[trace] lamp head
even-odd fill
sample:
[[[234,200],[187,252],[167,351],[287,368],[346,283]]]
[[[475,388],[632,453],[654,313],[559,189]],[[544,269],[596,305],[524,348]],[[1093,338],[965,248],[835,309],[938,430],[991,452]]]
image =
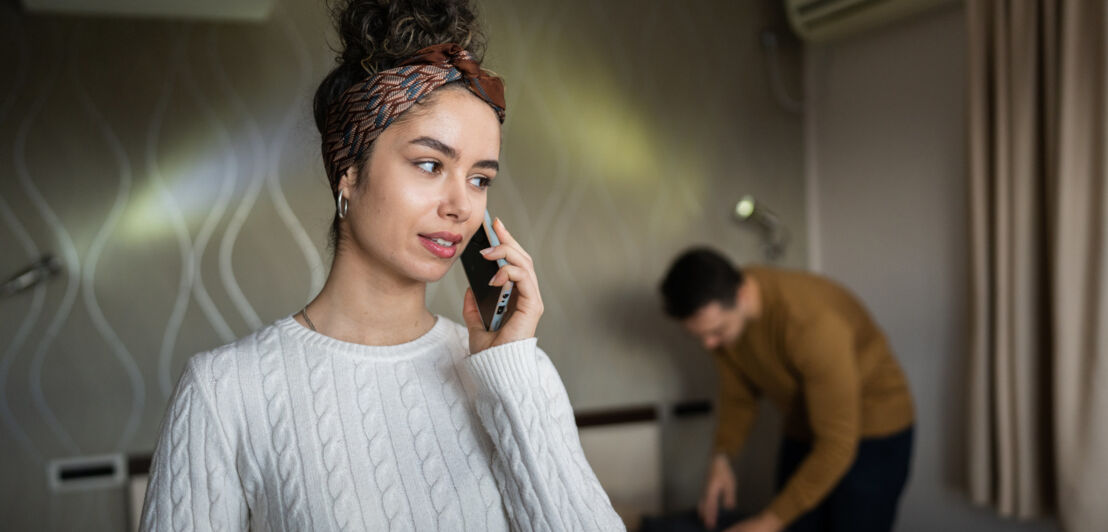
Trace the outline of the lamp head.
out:
[[[748,194],[743,196],[735,205],[733,214],[736,221],[743,225],[751,225],[757,228],[762,233],[764,250],[768,260],[777,260],[783,253],[789,237],[788,231],[781,222],[778,216],[762,203],[756,200],[753,196]]]

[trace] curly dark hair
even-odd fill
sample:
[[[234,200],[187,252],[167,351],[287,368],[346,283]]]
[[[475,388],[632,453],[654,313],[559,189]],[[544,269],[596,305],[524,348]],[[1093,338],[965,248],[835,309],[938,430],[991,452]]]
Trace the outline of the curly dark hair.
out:
[[[314,100],[314,112],[317,128],[324,135],[328,109],[347,89],[373,73],[395,67],[421,49],[432,45],[451,42],[456,43],[469,51],[478,63],[482,62],[485,45],[485,37],[479,25],[476,12],[468,0],[339,0],[331,4],[331,12],[342,48],[336,51],[336,67],[324,78],[316,92]]]
[[[316,125],[321,135],[326,135],[329,109],[347,89],[379,71],[397,67],[401,62],[414,56],[418,50],[435,44],[456,43],[468,50],[478,63],[482,62],[485,46],[485,37],[478,22],[476,10],[470,4],[469,0],[334,0],[329,6],[341,46],[336,52],[336,67],[323,79],[314,96],[313,108]],[[337,252],[339,232],[339,219],[336,213],[331,226],[329,245]],[[355,164],[359,169],[372,151],[372,144]]]

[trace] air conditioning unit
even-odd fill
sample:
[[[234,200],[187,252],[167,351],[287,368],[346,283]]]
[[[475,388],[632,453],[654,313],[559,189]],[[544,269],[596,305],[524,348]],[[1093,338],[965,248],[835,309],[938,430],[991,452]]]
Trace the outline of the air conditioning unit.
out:
[[[116,17],[133,17],[246,21],[261,21],[267,19],[272,9],[273,0],[21,0],[26,12],[37,13],[50,13],[70,15]]]
[[[941,6],[952,4],[961,0],[784,0],[790,23],[798,35],[807,42],[824,43],[852,35],[910,17]]]

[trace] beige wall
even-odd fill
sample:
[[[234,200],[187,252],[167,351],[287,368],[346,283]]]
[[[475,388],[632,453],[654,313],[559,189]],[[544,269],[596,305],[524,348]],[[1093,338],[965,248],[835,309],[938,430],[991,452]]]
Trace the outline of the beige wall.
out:
[[[967,530],[980,531],[1022,530],[1037,531],[1057,530],[1051,522],[1019,523],[997,518],[991,511],[971,506],[964,490],[964,446],[968,263],[967,197],[965,140],[965,22],[961,5],[828,46],[809,48],[807,89],[811,99],[807,136],[811,183],[813,263],[825,273],[846,283],[863,298],[889,336],[911,383],[917,407],[914,463],[897,531]]]
[[[325,235],[332,208],[320,165],[308,98],[332,62],[327,46],[328,22],[316,0],[282,0],[265,24],[205,23],[23,15],[12,1],[0,4],[0,173],[0,274],[18,271],[41,253],[52,252],[64,261],[66,273],[40,288],[0,302],[0,521],[15,529],[119,529],[124,516],[122,490],[48,495],[44,463],[55,457],[150,450],[172,385],[189,355],[228,341],[298,309],[320,287],[328,266]],[[730,208],[740,195],[752,192],[777,210],[795,235],[783,263],[800,266],[807,262],[800,119],[774,105],[756,32],[782,23],[778,2],[490,1],[482,3],[491,43],[487,65],[508,79],[509,112],[502,159],[505,170],[491,194],[491,210],[505,220],[535,257],[548,310],[538,334],[562,374],[573,403],[582,408],[712,397],[715,383],[708,360],[658,313],[655,284],[673,254],[693,243],[712,243],[744,262],[760,258],[758,240],[729,222]],[[674,505],[694,499],[711,425],[687,421],[666,436],[667,501]],[[429,292],[431,309],[458,320],[464,280],[455,270]],[[787,86],[799,90],[800,53],[794,44],[782,58]],[[751,489],[765,497],[767,460],[757,460],[762,475]]]

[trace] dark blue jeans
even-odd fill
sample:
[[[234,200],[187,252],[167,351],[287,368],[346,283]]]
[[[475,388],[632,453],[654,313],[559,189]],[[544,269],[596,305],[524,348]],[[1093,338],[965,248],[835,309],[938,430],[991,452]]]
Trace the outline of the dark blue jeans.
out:
[[[793,522],[788,528],[788,532],[889,532],[893,528],[899,499],[908,478],[914,429],[910,428],[886,437],[861,439],[855,460],[847,472],[829,495],[816,507]],[[811,451],[811,443],[784,438],[778,458],[777,478],[779,491]]]

